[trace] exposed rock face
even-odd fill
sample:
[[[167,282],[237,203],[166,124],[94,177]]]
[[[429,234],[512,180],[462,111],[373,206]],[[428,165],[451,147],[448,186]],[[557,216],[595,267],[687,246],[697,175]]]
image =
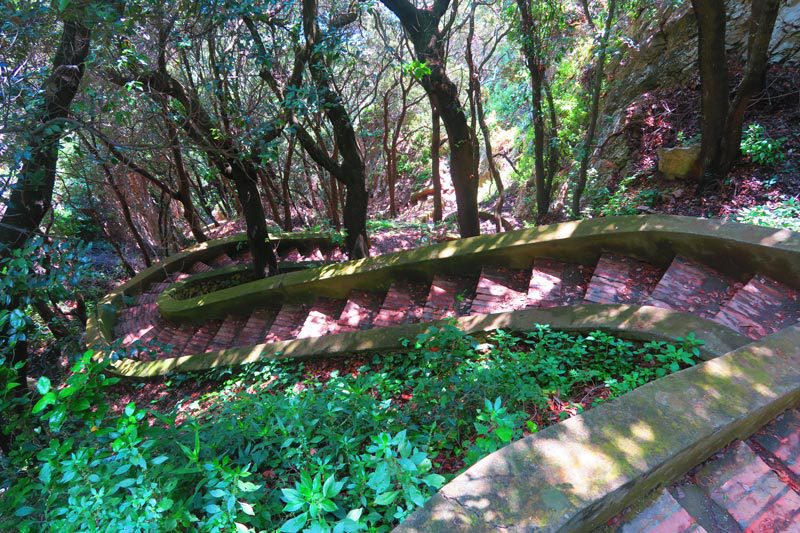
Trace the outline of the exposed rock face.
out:
[[[691,177],[696,170],[696,166],[700,155],[700,146],[693,146],[689,147],[663,148],[657,149],[658,161],[658,171],[671,178],[682,178]]]
[[[634,123],[649,92],[684,87],[697,75],[697,29],[690,2],[686,1],[676,7],[674,2],[659,2],[659,7],[652,7],[642,12],[633,24],[628,49],[624,51],[623,60],[609,66],[610,86],[605,98],[598,139],[601,153],[597,154],[604,164],[597,168],[606,176],[613,172],[631,173],[631,151],[624,134],[629,124]],[[777,20],[771,46],[773,62],[800,63],[800,54],[795,54],[800,45],[800,0],[786,0]],[[726,37],[729,59],[744,59],[747,50],[748,22],[751,0],[726,0],[729,20]]]

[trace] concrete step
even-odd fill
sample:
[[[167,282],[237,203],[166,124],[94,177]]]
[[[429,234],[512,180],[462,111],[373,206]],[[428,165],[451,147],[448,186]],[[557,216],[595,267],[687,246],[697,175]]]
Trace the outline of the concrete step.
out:
[[[592,268],[582,265],[543,258],[535,258],[527,293],[527,308],[548,308],[573,305],[581,302],[584,297],[592,275]]]
[[[627,256],[612,254],[602,254],[595,268],[585,296],[585,301],[589,303],[610,304],[644,304],[656,286],[662,275],[662,271],[650,264]]]
[[[528,287],[530,279],[530,270],[518,270],[490,267],[484,267],[479,278],[474,299],[470,308],[470,314],[486,314],[518,310],[526,308]]]
[[[793,289],[779,282],[757,274],[733,296],[727,303],[723,305],[713,319],[718,322],[739,332],[753,339],[758,339],[794,324],[800,321],[800,292]]]

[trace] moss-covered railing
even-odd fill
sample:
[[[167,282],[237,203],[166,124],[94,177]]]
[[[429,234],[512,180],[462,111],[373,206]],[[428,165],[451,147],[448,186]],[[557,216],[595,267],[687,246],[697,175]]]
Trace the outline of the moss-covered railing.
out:
[[[264,279],[195,298],[177,300],[174,290],[168,289],[158,299],[159,310],[165,319],[194,321],[221,318],[233,311],[243,312],[267,301],[300,300],[313,301],[318,295],[344,299],[352,288],[369,289],[387,288],[397,275],[429,281],[437,271],[461,275],[478,273],[483,265],[495,265],[517,268],[529,267],[534,257],[544,257],[589,265],[595,264],[602,253],[609,252],[624,254],[666,268],[675,256],[679,255],[712,267],[736,279],[745,281],[756,271],[796,288],[800,280],[800,235],[788,231],[697,218],[666,216],[633,216],[594,219],[476,237],[427,246],[409,251],[331,265]]]
[[[430,280],[434,273],[477,274],[483,265],[493,264],[518,268],[529,266],[534,257],[544,257],[592,265],[606,251],[628,255],[666,268],[676,254],[710,266],[742,282],[758,272],[800,289],[800,235],[787,231],[697,218],[666,216],[634,216],[586,220],[465,239],[382,256],[297,271],[189,298],[182,298],[182,288],[193,280],[175,283],[158,297],[158,309],[165,319],[193,322],[223,317],[232,312],[244,313],[265,302],[312,301],[319,296],[344,298],[353,288],[371,289],[386,288],[396,276]],[[726,328],[694,316],[642,306],[610,306],[586,305],[557,309],[519,311],[494,315],[478,315],[458,319],[456,324],[472,333],[498,328],[519,329],[535,322],[548,323],[563,330],[578,331],[600,328],[641,339],[671,339],[693,330],[710,343],[722,338],[723,353],[744,343],[744,339]],[[122,376],[149,377],[175,371],[199,370],[224,365],[234,365],[277,357],[336,356],[354,352],[400,348],[400,339],[412,337],[429,326],[417,324],[221,350],[154,361],[119,361],[115,368]],[[224,240],[195,247],[145,271],[103,299],[89,325],[89,343],[102,346],[110,341],[121,295],[129,295],[189,263],[219,254],[219,247],[229,246]]]
[[[196,245],[174,254],[148,267],[126,282],[120,285],[98,302],[96,310],[87,320],[86,341],[89,346],[107,346],[112,340],[118,311],[124,307],[126,297],[133,297],[140,294],[150,285],[164,281],[169,275],[178,272],[200,261],[210,260],[224,254],[235,254],[247,250],[246,235],[240,234],[224,238],[211,240]],[[303,232],[270,235],[270,240],[277,252],[296,247],[311,249],[319,248],[325,251],[331,251],[335,246],[329,235]],[[195,280],[209,276],[226,275],[231,272],[248,267],[234,266],[192,276]],[[292,266],[284,264],[283,269],[293,270]]]

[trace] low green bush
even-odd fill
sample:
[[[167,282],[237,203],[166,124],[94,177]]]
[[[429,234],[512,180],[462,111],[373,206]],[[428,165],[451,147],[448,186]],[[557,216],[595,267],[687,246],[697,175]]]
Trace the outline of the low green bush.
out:
[[[28,431],[17,435],[13,452],[2,465],[0,492],[0,529],[28,531],[105,530],[109,531],[180,530],[225,531],[388,531],[426,501],[456,472],[508,443],[583,408],[622,394],[644,383],[694,363],[700,342],[691,336],[674,345],[657,342],[636,344],[598,331],[584,336],[554,331],[543,325],[519,336],[498,330],[482,342],[449,325],[420,335],[400,353],[351,360],[331,372],[290,359],[215,371],[203,376],[173,376],[171,383],[200,379],[226,380],[214,393],[183,406],[193,415],[178,424],[175,413],[159,414],[129,403],[120,414],[108,410],[108,387],[118,380],[107,376],[105,364],[94,362],[88,352],[77,362],[62,386],[55,388],[44,378],[39,382]],[[555,414],[554,404],[570,407]]]
[[[741,151],[751,159],[755,163],[761,165],[774,165],[785,160],[784,150],[783,145],[786,139],[782,138],[774,139],[768,135],[765,128],[761,124],[755,123],[751,123],[743,133],[741,144]]]
[[[736,213],[734,218],[737,222],[796,231],[800,231],[800,201],[794,197],[784,196],[777,202],[739,209]]]

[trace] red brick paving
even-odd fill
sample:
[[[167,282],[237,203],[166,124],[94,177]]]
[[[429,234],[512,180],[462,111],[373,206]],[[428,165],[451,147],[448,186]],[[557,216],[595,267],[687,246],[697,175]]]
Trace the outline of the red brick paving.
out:
[[[726,276],[708,267],[690,261],[680,257],[676,257],[657,285],[645,304],[690,313],[706,318],[712,318],[741,286]]]
[[[464,314],[464,302],[471,297],[472,288],[475,284],[475,280],[470,278],[440,274],[436,274],[432,281],[422,314],[422,320],[429,321],[455,317]]]
[[[612,522],[622,525],[616,528],[625,533],[643,531],[672,531],[668,529],[648,529],[661,523],[657,517],[685,515],[706,526],[709,531],[735,531],[737,523],[742,532],[800,532],[800,485],[796,484],[800,451],[800,410],[792,409],[774,419],[747,441],[736,441],[674,485],[674,489],[688,495],[687,486],[695,487],[701,496],[693,496],[695,504],[683,509],[675,499],[665,507],[663,491],[655,502],[651,503],[643,510],[621,515]],[[731,524],[722,527],[718,521],[720,511]],[[692,517],[687,509],[694,509],[697,515]],[[701,531],[694,528],[686,531]],[[705,498],[709,503],[701,504]],[[763,454],[769,455],[766,461]],[[663,512],[666,507],[670,513]],[[678,527],[675,531],[684,531]]]
[[[484,267],[481,273],[476,290],[476,294],[471,307],[471,314],[486,314],[518,310],[526,307],[528,287],[530,272],[526,270],[517,270],[488,267]]]
[[[309,306],[301,303],[289,303],[283,305],[277,314],[265,338],[265,342],[276,342],[295,338],[303,324],[309,312]]]
[[[620,533],[701,533],[706,532],[686,510],[666,491],[662,489],[657,499],[642,512],[637,515],[630,521],[622,525],[620,529]]]
[[[421,318],[421,313],[429,285],[422,283],[415,283],[407,281],[396,281],[393,282],[373,323],[373,327],[383,327],[418,322]]]
[[[653,291],[661,276],[661,270],[647,263],[629,257],[612,254],[603,254],[600,258],[594,272],[586,294],[585,300],[590,303],[611,304],[633,304],[645,301]]]
[[[759,339],[795,323],[800,321],[800,293],[774,280],[757,274],[723,306],[715,316],[714,320],[743,334],[753,339]]]
[[[380,293],[358,290],[351,290],[338,322],[342,332],[369,329],[373,324],[373,322],[379,311],[384,298]]]
[[[544,258],[536,258],[534,262],[527,294],[527,308],[548,308],[573,305],[581,302],[585,295],[592,273],[592,268],[572,263],[568,263]]]
[[[335,299],[322,297],[317,299],[311,308],[306,319],[297,335],[297,338],[303,338],[316,337],[339,333],[340,329],[338,324],[338,320],[344,308],[346,301],[342,299]]]

